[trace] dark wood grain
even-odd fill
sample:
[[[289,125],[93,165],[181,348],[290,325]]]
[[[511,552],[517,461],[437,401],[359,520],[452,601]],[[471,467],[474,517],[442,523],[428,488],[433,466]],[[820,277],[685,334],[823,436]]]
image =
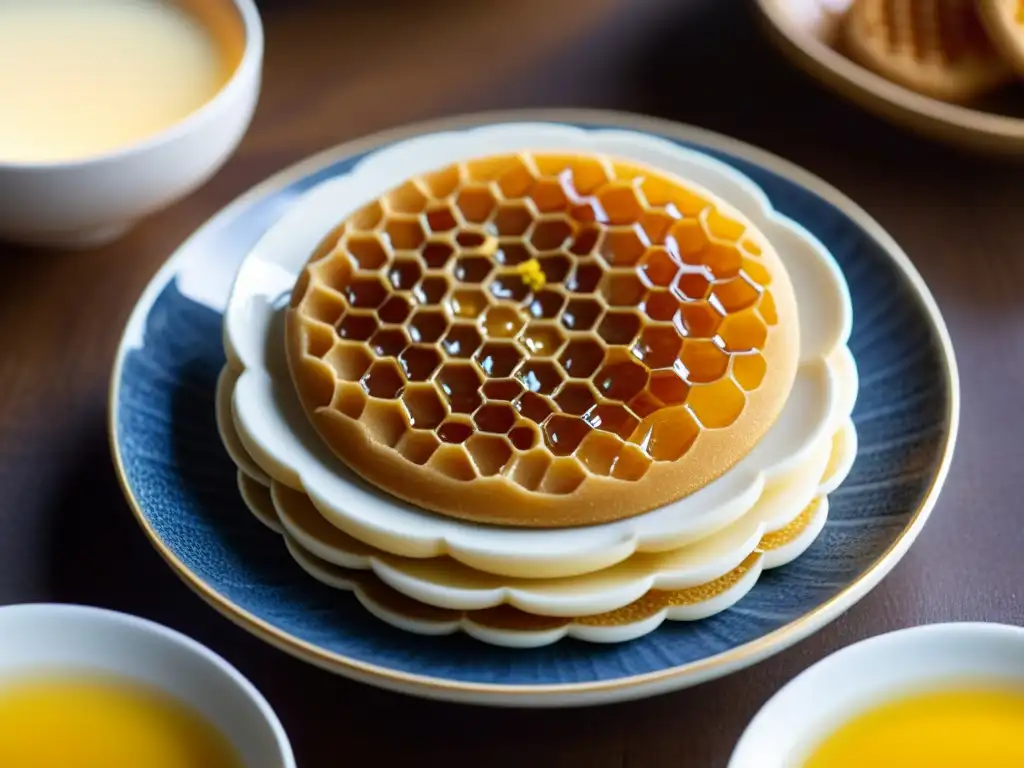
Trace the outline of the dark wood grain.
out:
[[[98,250],[67,253],[0,248],[0,603],[52,600],[98,604],[147,616],[185,631],[231,659],[268,695],[293,739],[301,766],[374,765],[396,758],[450,766],[721,766],[752,713],[783,683],[821,656],[858,639],[902,626],[942,620],[981,619],[1024,624],[1024,526],[1017,483],[1024,412],[1024,184],[1020,169],[918,140],[855,110],[792,70],[764,40],[748,4],[739,0],[520,0],[347,3],[264,1],[267,46],[264,93],[252,129],[231,162],[196,194],[144,222],[117,244]],[[928,527],[902,563],[873,593],[827,629],[765,663],[710,684],[652,700],[585,711],[533,712],[479,710],[407,699],[334,678],[262,645],[204,605],[175,578],[146,543],[121,497],[109,460],[105,431],[107,383],[115,345],[130,308],[157,267],[194,228],[248,186],[309,153],[379,128],[454,112],[529,106],[589,106],[639,111],[701,125],[762,146],[810,169],[859,201],[906,249],[937,296],[957,347],[963,387],[962,434],[949,481]]]

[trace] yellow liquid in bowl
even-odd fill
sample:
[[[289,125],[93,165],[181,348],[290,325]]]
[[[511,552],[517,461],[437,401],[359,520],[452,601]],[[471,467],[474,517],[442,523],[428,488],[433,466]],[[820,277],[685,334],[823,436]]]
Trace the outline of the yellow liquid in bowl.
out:
[[[814,752],[802,768],[1021,768],[1024,764],[1024,689],[979,689],[967,688],[924,693],[896,700],[858,715],[835,731]]]
[[[159,0],[0,0],[0,162],[47,162],[86,158],[141,141],[185,118],[210,100],[230,77],[237,62],[228,46],[208,27],[176,3]]]
[[[244,768],[240,758],[222,734],[194,710],[162,692],[132,682],[116,679],[83,677],[73,678],[33,679],[0,685],[0,765],[4,768]]]

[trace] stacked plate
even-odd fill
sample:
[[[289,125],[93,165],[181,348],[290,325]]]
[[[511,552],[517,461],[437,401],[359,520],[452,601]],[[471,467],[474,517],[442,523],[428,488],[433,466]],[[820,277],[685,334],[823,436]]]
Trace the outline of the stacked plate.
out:
[[[222,324],[226,362],[217,383],[217,422],[245,503],[312,579],[352,593],[373,616],[409,632],[436,635],[464,632],[487,643],[519,648],[549,645],[567,636],[598,643],[623,642],[655,631],[664,621],[700,621],[738,604],[767,570],[783,567],[807,550],[826,524],[829,500],[855,463],[857,436],[851,416],[858,393],[857,366],[847,345],[852,327],[851,299],[842,273],[824,245],[801,225],[778,213],[758,186],[730,166],[669,141],[638,132],[521,123],[426,135],[388,146],[303,194],[253,247],[238,268]]]

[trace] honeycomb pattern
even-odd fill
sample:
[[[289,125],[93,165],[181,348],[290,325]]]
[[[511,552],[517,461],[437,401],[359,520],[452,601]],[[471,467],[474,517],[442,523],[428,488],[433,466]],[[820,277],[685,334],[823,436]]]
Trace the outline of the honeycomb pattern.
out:
[[[702,432],[733,426],[770,371],[765,346],[781,319],[773,288],[781,280],[789,297],[788,278],[775,258],[765,258],[766,241],[752,227],[724,214],[714,200],[648,169],[599,157],[533,154],[481,158],[413,178],[353,214],[323,242],[294,289],[292,314],[303,329],[289,356],[322,361],[319,377],[293,372],[307,408],[329,410],[361,424],[373,445],[391,449],[406,461],[457,481],[500,476],[529,492],[566,497],[592,476],[639,482],[656,463],[681,460]],[[351,460],[344,446],[324,435],[341,457]]]

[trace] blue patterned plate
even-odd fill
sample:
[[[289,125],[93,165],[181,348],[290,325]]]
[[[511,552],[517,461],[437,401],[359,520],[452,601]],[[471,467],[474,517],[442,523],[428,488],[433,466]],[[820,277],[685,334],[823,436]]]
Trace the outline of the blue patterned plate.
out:
[[[740,669],[778,652],[826,625],[871,590],[906,552],[926,522],[947,473],[957,430],[959,400],[955,362],[944,322],[920,277],[892,239],[856,205],[816,178],[776,157],[723,137],[671,123],[610,113],[572,111],[519,113],[450,119],[393,131],[336,148],[274,176],[229,206],[196,232],[159,271],[142,296],[129,321],[115,362],[110,403],[110,429],[115,463],[127,497],[147,536],[184,581],[219,611],[269,643],[327,669],[381,687],[429,697],[492,705],[571,706],[631,699],[685,687]],[[827,528],[801,559],[764,577],[738,606],[702,622],[665,625],[641,640],[600,647],[571,640],[530,651],[495,649],[464,636],[420,637],[394,629],[368,615],[352,595],[335,591],[310,579],[290,557],[278,538],[245,510],[236,486],[234,466],[221,447],[214,416],[215,384],[224,359],[220,325],[234,273],[245,254],[298,196],[321,181],[345,173],[374,149],[424,132],[519,120],[562,122],[587,127],[620,127],[652,134],[707,153],[739,169],[762,187],[777,210],[806,227],[832,251],[847,277],[854,304],[853,350],[862,381],[854,415],[860,446],[851,476],[831,497]]]

